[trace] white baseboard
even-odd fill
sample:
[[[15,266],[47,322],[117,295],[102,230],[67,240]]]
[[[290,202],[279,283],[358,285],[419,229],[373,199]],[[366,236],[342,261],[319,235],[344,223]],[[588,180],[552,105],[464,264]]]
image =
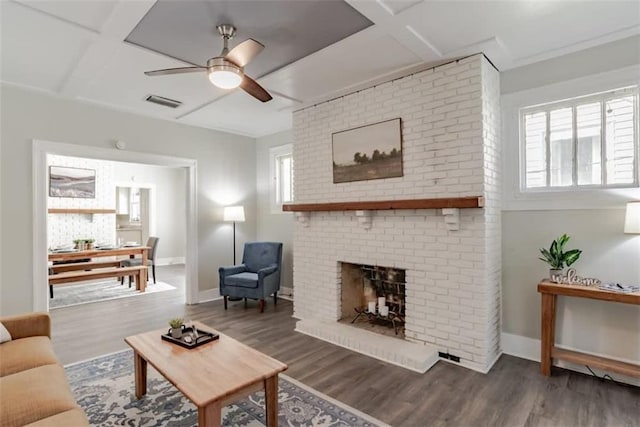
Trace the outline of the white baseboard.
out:
[[[540,362],[540,340],[508,333],[501,333],[501,344],[503,353],[536,362]],[[554,366],[556,366],[574,371],[591,375],[591,374],[585,366],[575,364],[563,361],[554,361]],[[636,386],[640,386],[640,379],[626,376],[615,373],[608,374],[613,377],[616,381]],[[569,350],[579,351],[596,356],[611,358],[611,356],[586,351],[558,345],[557,347]],[[640,361],[617,359],[621,361],[636,364]],[[592,368],[598,375],[602,376],[604,371],[598,370]]]
[[[163,258],[160,258],[156,259],[156,265],[161,266],[179,264],[185,264],[186,260],[185,261],[185,257],[167,257]]]
[[[211,301],[219,300],[223,298],[224,297],[220,296],[219,290],[220,289],[216,288],[214,289],[210,289],[198,292],[198,299],[196,303],[201,303]]]

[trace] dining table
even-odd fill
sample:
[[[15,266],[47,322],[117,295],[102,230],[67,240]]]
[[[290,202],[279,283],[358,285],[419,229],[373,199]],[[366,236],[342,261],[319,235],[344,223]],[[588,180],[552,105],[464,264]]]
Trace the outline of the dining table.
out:
[[[149,246],[140,246],[133,246],[111,247],[98,248],[79,250],[74,249],[53,251],[49,252],[48,257],[48,261],[53,262],[65,263],[76,262],[87,259],[110,257],[118,257],[127,256],[132,259],[137,255],[141,256],[141,263],[144,267],[147,263]],[[147,271],[143,268],[140,279],[145,284],[147,280]]]

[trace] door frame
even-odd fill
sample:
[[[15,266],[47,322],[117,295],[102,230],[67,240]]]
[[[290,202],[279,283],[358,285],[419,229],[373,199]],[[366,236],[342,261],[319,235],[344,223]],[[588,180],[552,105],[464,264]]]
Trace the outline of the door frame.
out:
[[[187,172],[186,187],[186,257],[185,261],[186,297],[186,304],[195,304],[199,302],[198,293],[198,244],[197,221],[197,160],[156,154],[111,149],[34,139],[32,143],[33,203],[33,254],[33,311],[49,311],[49,303],[47,280],[48,274],[47,261],[47,221],[48,217],[47,206],[48,185],[47,178],[47,154],[60,155],[93,159],[185,168]]]

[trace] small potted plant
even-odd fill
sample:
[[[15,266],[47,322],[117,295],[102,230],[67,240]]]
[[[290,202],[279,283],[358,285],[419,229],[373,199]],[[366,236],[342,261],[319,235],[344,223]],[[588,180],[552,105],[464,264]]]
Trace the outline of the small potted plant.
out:
[[[173,338],[181,338],[182,334],[182,332],[183,318],[174,318],[170,320],[169,319],[170,333],[172,337]]]
[[[89,239],[84,239],[86,249],[93,249],[93,245],[95,241],[96,240],[91,238]]]
[[[87,249],[91,249],[93,248],[93,244],[95,241],[95,239],[87,238],[84,238],[80,239],[74,239],[73,241],[75,249],[83,250]]]
[[[553,240],[549,249],[541,248],[540,252],[543,256],[538,258],[541,260],[549,264],[550,268],[549,273],[551,279],[555,275],[561,275],[565,264],[568,267],[578,260],[582,252],[580,249],[574,249],[564,252],[564,247],[570,237],[564,234],[554,240]]]

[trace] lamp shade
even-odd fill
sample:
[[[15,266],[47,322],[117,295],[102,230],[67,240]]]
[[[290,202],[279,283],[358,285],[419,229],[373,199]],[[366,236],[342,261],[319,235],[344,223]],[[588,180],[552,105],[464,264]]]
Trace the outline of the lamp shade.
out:
[[[631,234],[640,234],[640,202],[631,202],[627,203],[626,210],[626,215],[625,222],[624,233]]]
[[[245,218],[244,207],[242,206],[228,206],[224,208],[224,221],[244,222]]]

